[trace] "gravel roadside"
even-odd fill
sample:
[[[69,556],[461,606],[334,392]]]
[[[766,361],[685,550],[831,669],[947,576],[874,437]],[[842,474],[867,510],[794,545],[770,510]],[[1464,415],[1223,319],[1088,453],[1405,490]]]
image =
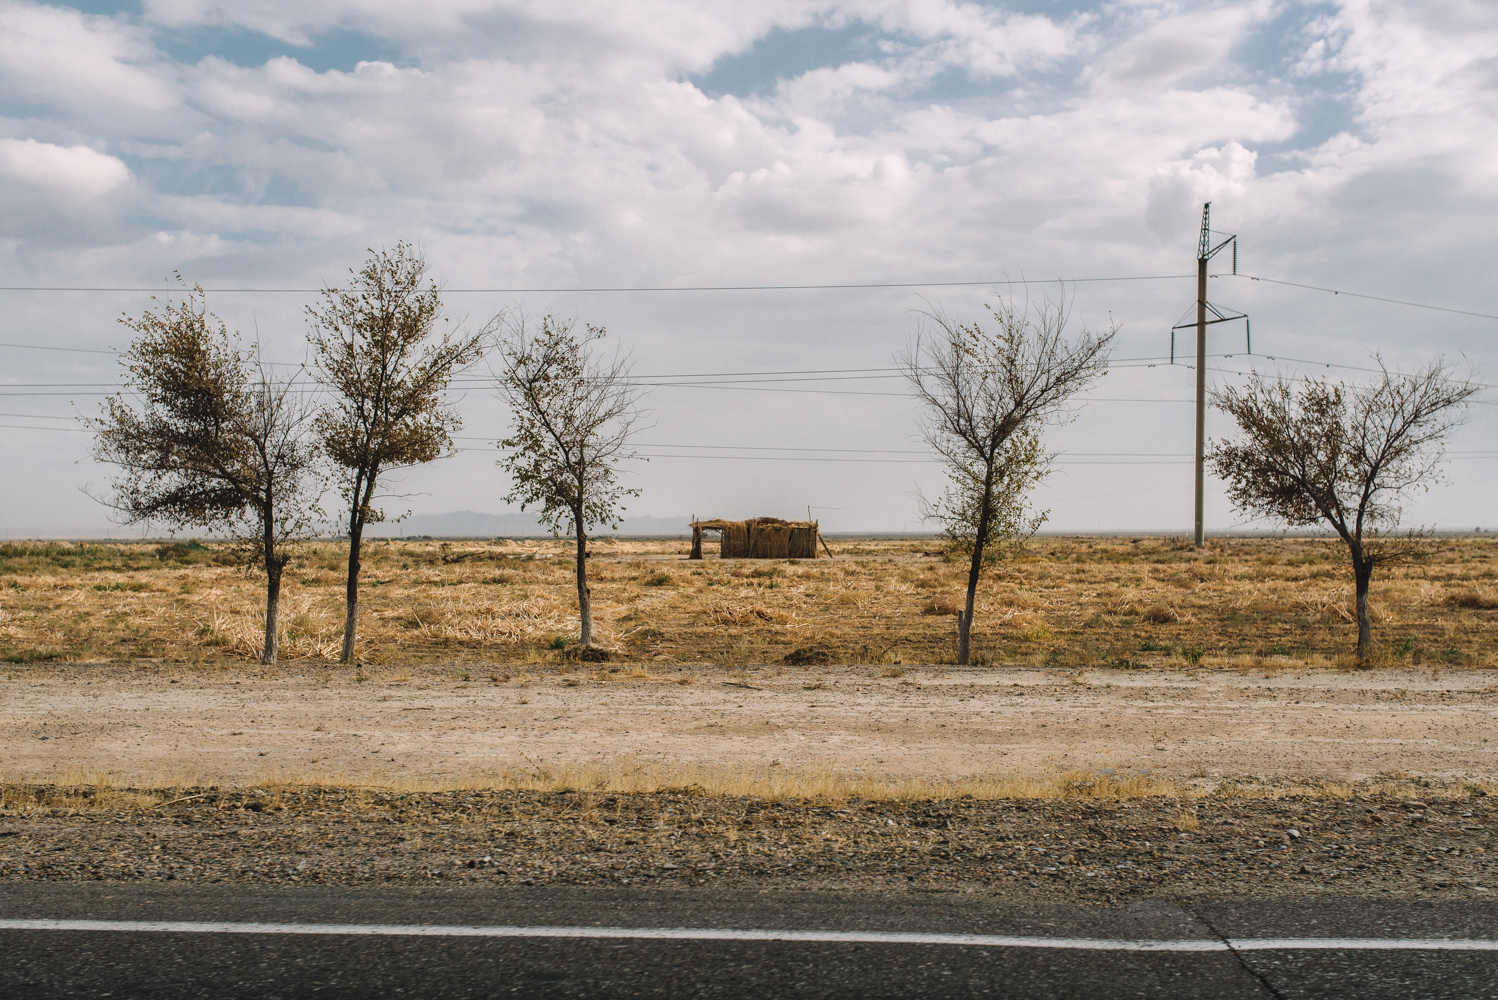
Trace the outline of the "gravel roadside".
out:
[[[166,881],[352,885],[420,881],[459,884],[722,886],[726,888],[979,892],[1002,896],[1107,900],[1150,895],[1347,895],[1390,898],[1477,897],[1498,889],[1491,844],[1494,811],[1487,796],[1409,800],[1385,796],[1102,800],[1075,799],[794,802],[676,792],[624,793],[507,790],[404,793],[343,788],[181,790],[174,802],[146,793],[10,785],[0,812],[0,880]]]

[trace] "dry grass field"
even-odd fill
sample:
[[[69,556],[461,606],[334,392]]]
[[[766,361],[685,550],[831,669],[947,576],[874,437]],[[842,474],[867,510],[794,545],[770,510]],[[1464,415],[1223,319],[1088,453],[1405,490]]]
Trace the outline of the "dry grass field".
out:
[[[976,663],[1055,667],[1350,666],[1355,635],[1350,574],[1344,548],[1333,539],[1224,538],[1197,552],[1186,540],[1159,537],[1041,537],[985,578],[978,597]],[[831,540],[836,558],[799,561],[686,561],[686,542],[600,539],[594,546],[592,581],[600,637],[620,661],[642,665],[885,664],[892,675],[904,664],[950,664],[966,566],[929,539]],[[262,628],[263,581],[230,565],[227,551],[214,543],[23,543],[0,544],[0,657],[8,661],[241,663],[256,657]],[[458,541],[388,540],[368,545],[361,591],[364,609],[360,654],[365,664],[564,664],[576,626],[572,568],[565,540]],[[1498,655],[1498,541],[1484,536],[1444,538],[1431,558],[1377,573],[1371,600],[1380,659],[1388,665],[1494,666]],[[314,662],[335,659],[341,634],[344,547],[318,541],[299,548],[283,590],[284,660]]]

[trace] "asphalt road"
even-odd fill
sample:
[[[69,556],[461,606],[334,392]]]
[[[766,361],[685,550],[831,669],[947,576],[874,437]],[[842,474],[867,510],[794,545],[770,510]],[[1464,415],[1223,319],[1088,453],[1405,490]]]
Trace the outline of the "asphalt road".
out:
[[[1169,902],[1149,899],[1114,908],[1074,904],[1020,904],[958,894],[744,893],[618,889],[506,889],[274,888],[15,882],[0,887],[0,995],[13,1000],[60,997],[163,998],[420,997],[901,997],[1400,998],[1498,998],[1498,912],[1484,901],[1382,902],[1351,898]],[[87,929],[17,927],[17,921],[123,921]],[[746,939],[753,930],[814,932],[809,940]],[[448,927],[439,934],[390,933],[391,927]],[[176,923],[166,930],[141,927],[153,920]],[[1411,949],[1391,942],[1425,942]]]

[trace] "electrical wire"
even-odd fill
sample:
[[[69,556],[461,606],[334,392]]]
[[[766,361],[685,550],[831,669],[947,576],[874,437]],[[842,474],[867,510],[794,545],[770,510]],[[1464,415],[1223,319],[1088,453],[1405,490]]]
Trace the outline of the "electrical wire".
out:
[[[19,349],[58,351],[76,353],[92,353],[118,355],[117,351],[109,349],[95,349],[73,348],[44,345],[35,345],[8,343],[0,343],[0,347]]]
[[[70,432],[79,432],[86,433],[90,432],[88,428],[56,427],[39,427],[23,425],[0,424],[0,428],[34,430]]]
[[[994,286],[1098,283],[1186,279],[1195,274],[1174,274],[1040,279],[998,279],[909,282],[880,282],[805,284],[663,286],[630,287],[618,286],[513,288],[439,288],[441,294],[629,293],[840,290]],[[172,291],[159,287],[0,286],[0,292],[94,292],[117,293]],[[225,293],[320,294],[330,289],[318,288],[205,288],[205,293]]]
[[[1253,281],[1280,285],[1350,297],[1386,303],[1488,319],[1498,319],[1498,314],[1489,314],[1457,308],[1390,298],[1294,282],[1251,275],[1242,272],[1235,274],[1215,274],[1210,277],[1233,277],[1246,278]]]

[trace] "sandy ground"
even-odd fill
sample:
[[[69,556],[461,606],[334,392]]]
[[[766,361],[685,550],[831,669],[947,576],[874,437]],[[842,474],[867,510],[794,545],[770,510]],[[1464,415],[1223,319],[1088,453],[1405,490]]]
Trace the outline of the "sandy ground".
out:
[[[627,672],[516,677],[475,673],[466,682],[458,668],[375,672],[362,683],[337,670],[210,671],[83,666],[12,669],[0,683],[0,769],[18,777],[54,781],[71,771],[106,772],[121,782],[243,783],[270,777],[338,777],[356,780],[446,779],[541,765],[627,760],[647,764],[838,771],[874,775],[1037,775],[1085,769],[1151,773],[1183,780],[1366,780],[1386,776],[1489,780],[1498,775],[1498,671],[1263,672],[1051,671],[910,667],[902,678],[880,677],[878,667],[842,667],[630,678]]]

